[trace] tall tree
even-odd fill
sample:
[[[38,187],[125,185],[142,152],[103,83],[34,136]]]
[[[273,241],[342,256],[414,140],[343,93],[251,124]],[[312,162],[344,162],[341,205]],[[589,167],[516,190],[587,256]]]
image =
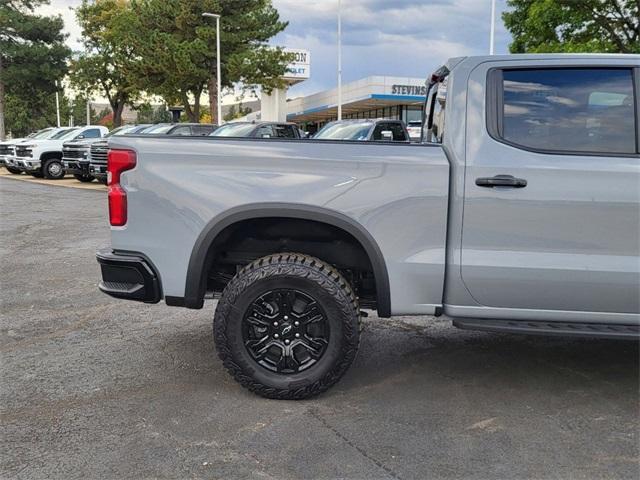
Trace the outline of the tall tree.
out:
[[[269,0],[183,0],[179,1],[153,0],[132,0],[129,20],[121,25],[123,29],[121,39],[131,45],[137,59],[132,71],[133,76],[139,79],[144,90],[163,96],[168,103],[181,102],[190,121],[199,122],[201,97],[208,89],[212,112],[216,112],[217,93],[216,82],[216,29],[210,18],[202,18],[202,12],[221,13],[221,83],[224,88],[240,82],[248,86],[262,85],[267,91],[282,84],[281,76],[285,71],[289,58],[281,49],[268,48],[267,41],[286,27],[287,23],[280,21],[278,13]]]
[[[116,127],[122,125],[122,115],[125,105],[132,103],[139,95],[138,82],[128,73],[131,69],[131,65],[135,60],[130,46],[118,36],[121,22],[126,21],[129,4],[126,0],[98,0],[92,1],[84,0],[76,12],[78,22],[81,27],[85,50],[71,62],[70,80],[75,87],[87,93],[97,93],[107,98],[113,111],[113,123]]]
[[[505,25],[514,37],[509,49],[513,53],[586,52],[640,53],[640,0],[508,0],[509,10],[502,14]]]
[[[39,5],[50,3],[46,0],[1,0],[0,5],[0,140],[4,139],[6,126],[19,133],[25,133],[29,130],[37,127],[38,114],[47,109],[47,104],[57,88],[55,82],[63,78],[67,70],[66,61],[70,51],[64,43],[65,37],[62,31],[64,25],[61,16],[49,17],[36,15],[33,10]],[[13,125],[14,119],[6,114],[27,110],[32,111],[31,121],[22,122],[18,129]],[[12,108],[7,110],[7,98],[11,98]]]

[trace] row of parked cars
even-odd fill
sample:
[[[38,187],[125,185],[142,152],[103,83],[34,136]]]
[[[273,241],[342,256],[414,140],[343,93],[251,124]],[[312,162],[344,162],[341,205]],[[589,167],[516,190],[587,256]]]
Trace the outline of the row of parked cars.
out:
[[[15,139],[0,143],[0,163],[12,174],[26,173],[38,178],[59,179],[70,173],[80,182],[90,182],[94,179],[106,184],[108,137],[123,135],[156,135],[273,138],[296,139],[309,138],[308,134],[290,122],[253,122],[232,122],[219,127],[212,124],[191,124],[187,123],[128,125],[117,128],[109,132],[106,127],[94,125],[79,127],[46,128],[25,138]],[[331,122],[311,137],[320,140],[388,141],[409,142],[412,137],[402,121],[381,119],[360,119]]]

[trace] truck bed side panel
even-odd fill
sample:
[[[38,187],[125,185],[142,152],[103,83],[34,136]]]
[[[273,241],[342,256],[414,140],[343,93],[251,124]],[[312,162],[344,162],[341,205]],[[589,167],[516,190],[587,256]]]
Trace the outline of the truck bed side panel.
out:
[[[112,227],[112,245],[114,249],[143,252],[159,270],[164,296],[184,297],[187,269],[196,238],[212,219],[230,209],[256,203],[289,203],[315,206],[344,214],[365,228],[375,239],[384,257],[389,275],[392,315],[433,313],[435,307],[442,304],[445,252],[449,165],[442,148],[417,145],[394,145],[339,142],[213,139],[201,138],[113,137],[109,147],[134,149],[137,153],[138,163],[135,169],[124,174],[121,181],[128,194],[129,217],[126,227]]]

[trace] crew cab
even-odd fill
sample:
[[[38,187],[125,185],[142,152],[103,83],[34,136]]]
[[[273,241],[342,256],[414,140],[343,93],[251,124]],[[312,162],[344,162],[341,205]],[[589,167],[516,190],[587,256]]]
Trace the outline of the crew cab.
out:
[[[375,309],[379,318],[402,315],[447,315],[456,327],[501,332],[565,335],[638,340],[640,331],[640,96],[640,55],[569,55],[474,56],[451,59],[428,78],[421,142],[298,140],[274,138],[174,138],[114,137],[109,140],[109,206],[112,246],[96,254],[102,270],[101,290],[114,297],[198,309],[205,305],[205,298],[218,298],[214,319],[214,342],[224,366],[241,385],[265,397],[295,399],[316,395],[337,382],[352,362],[358,349],[362,309]]]
[[[108,131],[107,127],[96,125],[82,127],[73,127],[63,130],[49,138],[43,139],[30,139],[15,145],[15,167],[38,178],[58,179],[63,178],[65,173],[62,157],[63,143],[70,141],[76,141],[86,139],[97,139],[103,137]]]
[[[313,138],[319,140],[343,140],[366,141],[383,141],[406,142],[410,140],[409,134],[403,122],[399,120],[379,119],[355,119],[353,120],[342,120],[330,122],[315,134]]]
[[[284,138],[295,139],[304,138],[305,134],[294,123],[280,122],[256,121],[250,122],[230,122],[220,127],[211,133],[210,136],[217,137],[232,137],[255,138]]]

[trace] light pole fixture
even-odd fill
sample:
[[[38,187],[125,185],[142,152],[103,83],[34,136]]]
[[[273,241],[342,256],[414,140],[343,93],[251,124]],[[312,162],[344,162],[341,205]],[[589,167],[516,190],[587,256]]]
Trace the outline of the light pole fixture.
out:
[[[216,60],[217,64],[216,68],[217,92],[217,121],[218,125],[222,125],[221,106],[221,94],[222,96],[221,88],[220,45],[220,21],[221,15],[212,13],[206,12],[201,14],[204,17],[211,17],[216,19]]]

